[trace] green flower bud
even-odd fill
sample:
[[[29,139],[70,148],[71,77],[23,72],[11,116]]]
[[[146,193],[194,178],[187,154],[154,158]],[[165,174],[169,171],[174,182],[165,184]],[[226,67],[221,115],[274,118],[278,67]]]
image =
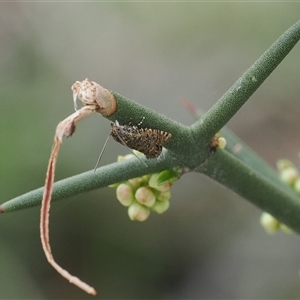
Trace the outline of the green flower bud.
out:
[[[151,190],[150,188],[145,187],[142,187],[138,188],[135,194],[135,197],[138,202],[148,207],[149,207],[153,206],[156,200],[156,198],[154,194]]]
[[[295,186],[293,186],[295,191],[300,194],[300,178],[299,177],[295,180],[294,185]]]
[[[152,208],[151,209],[157,213],[160,214],[164,213],[169,207],[170,206],[170,202],[167,200],[165,201],[156,201]]]
[[[129,218],[134,221],[134,220],[139,221],[144,221],[148,218],[150,214],[150,210],[147,208],[143,206],[138,203],[133,203],[130,207],[129,205],[128,212]]]
[[[179,177],[179,173],[171,169],[168,169],[163,171],[158,174],[158,177],[156,181],[157,181],[157,185],[159,186],[165,183],[172,183],[178,179]]]
[[[227,142],[225,138],[223,137],[219,137],[218,140],[218,148],[223,149],[226,147]]]
[[[158,182],[159,174],[155,173],[157,174],[153,174],[150,178],[149,182],[149,186],[159,191],[166,192],[164,191],[169,191],[171,186],[172,185],[168,182],[164,183],[165,184],[158,185]]]
[[[157,173],[153,174],[152,174],[149,181],[149,186],[155,188],[157,185],[157,180],[159,176],[159,174]]]
[[[171,197],[171,192],[169,191],[165,191],[167,192],[161,192],[157,193],[156,198],[157,200],[162,201],[166,201],[170,199]]]
[[[271,215],[269,213],[263,212],[260,219],[260,223],[267,233],[272,234],[279,230],[280,224],[280,222]]]
[[[130,185],[123,183],[119,185],[116,190],[117,199],[119,200],[121,204],[125,206],[129,206],[134,200],[133,190],[132,189]]]
[[[290,161],[286,159],[281,159],[277,161],[277,167],[278,171],[281,171],[288,168],[295,168],[294,164]]]
[[[145,183],[147,183],[149,179],[150,175],[144,175],[144,176],[131,179],[128,180],[128,182],[133,188],[137,188],[144,184]]]
[[[289,184],[293,184],[295,181],[299,176],[298,170],[295,168],[292,167],[281,170],[279,175],[281,180],[286,183]]]
[[[155,189],[161,192],[166,192],[170,190],[171,186],[171,184],[169,183],[165,183],[161,185],[158,185]]]

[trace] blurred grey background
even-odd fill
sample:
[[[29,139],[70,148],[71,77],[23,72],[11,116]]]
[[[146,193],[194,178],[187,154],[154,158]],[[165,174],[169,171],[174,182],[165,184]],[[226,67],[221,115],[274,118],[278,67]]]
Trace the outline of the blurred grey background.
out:
[[[77,80],[89,78],[104,86],[187,125],[195,122],[180,102],[184,97],[201,109],[208,110],[235,81],[285,30],[299,19],[300,3],[128,3],[124,2],[107,3],[0,3],[0,75],[1,202],[42,186],[45,179],[46,168],[57,123],[73,112],[71,85]],[[153,213],[145,223],[130,222],[126,210],[115,198],[115,190],[107,188],[54,203],[51,210],[50,233],[54,256],[61,265],[96,288],[100,299],[224,299],[294,299],[300,296],[300,245],[298,236],[280,234],[269,237],[259,225],[260,210],[226,189],[198,174],[190,173],[174,184],[170,210],[159,217]],[[288,158],[298,165],[299,138],[300,48],[299,44],[227,126],[274,167],[278,158]],[[0,216],[0,299],[85,299],[90,297],[63,279],[46,261],[39,239],[39,207]],[[56,181],[93,168],[110,128],[108,120],[94,115],[80,123],[74,136],[64,142],[58,161]],[[111,140],[102,159],[102,165],[115,161],[118,154],[127,154],[128,150]]]

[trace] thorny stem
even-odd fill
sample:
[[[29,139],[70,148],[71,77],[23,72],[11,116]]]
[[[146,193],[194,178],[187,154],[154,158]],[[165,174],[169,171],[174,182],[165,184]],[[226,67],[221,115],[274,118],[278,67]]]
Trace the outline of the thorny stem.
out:
[[[271,181],[275,183],[288,193],[292,191],[288,185],[279,179],[277,172],[265,161],[238,137],[232,132],[227,128],[225,127],[221,129],[221,134],[226,140],[227,144],[225,150],[229,152],[236,158],[237,158],[252,169],[269,179]],[[188,111],[194,116],[196,120],[200,119],[204,114],[203,112],[196,107],[190,102],[187,99],[183,99],[183,104]]]
[[[147,165],[152,165],[152,168],[141,168],[141,164],[131,163],[130,167],[124,169],[126,173],[120,174],[117,164],[113,164],[108,166],[99,168],[96,172],[87,172],[77,176],[66,179],[56,183],[57,188],[53,195],[55,200],[86,191],[111,183],[111,181],[125,180],[128,176],[135,177],[151,172],[155,172],[164,166],[170,168],[177,166],[185,167],[193,163],[194,166],[201,165],[206,160],[210,161],[209,151],[208,153],[210,139],[202,140],[205,138],[199,136],[198,130],[208,137],[220,130],[224,123],[226,123],[229,115],[232,116],[249,97],[249,93],[239,93],[240,99],[236,98],[237,94],[232,93],[236,96],[230,99],[230,92],[233,88],[238,93],[245,88],[240,89],[235,85],[225,96],[220,99],[213,109],[208,112],[204,118],[193,125],[192,129],[181,125],[132,101],[127,99],[123,96],[113,93],[117,101],[118,110],[108,118],[112,121],[118,120],[121,123],[130,120],[137,123],[141,120],[141,117],[145,117],[144,124],[149,128],[153,122],[154,128],[166,131],[172,133],[172,138],[165,147],[172,151],[167,153],[168,162],[163,159],[158,163],[150,159]],[[250,73],[245,73],[237,83],[242,87],[249,82],[253,92],[264,80],[267,72],[271,73],[297,42],[300,37],[300,20],[281,36],[263,55],[250,69]],[[42,188],[36,190],[11,200],[1,205],[0,210],[7,212],[40,204],[40,196]],[[257,160],[254,155],[251,159],[257,166],[261,165],[261,169],[265,168],[262,160]],[[276,183],[276,187],[282,185],[273,173],[269,172],[270,176]],[[263,74],[254,78],[251,75],[255,74]],[[247,149],[246,148],[243,157],[247,156]],[[123,169],[123,162],[118,166]],[[233,105],[232,112],[230,112],[231,103]],[[99,181],[99,178],[103,178],[105,172],[105,178]],[[243,184],[247,187],[247,181]],[[286,204],[288,207],[289,203],[287,200]],[[255,83],[255,79],[259,80]],[[223,112],[222,108],[226,108]],[[230,176],[227,180],[231,180]],[[237,184],[233,181],[233,185]],[[270,210],[266,207],[266,211]],[[212,112],[216,113],[214,116]]]
[[[246,102],[250,97],[290,52],[300,39],[300,20],[292,26],[269,47],[263,54],[233,85],[209,111],[204,116],[201,121],[197,121],[193,126],[193,130],[196,135],[202,138],[212,138],[216,132],[217,132],[228,123],[228,122]]]
[[[298,195],[291,189],[287,190],[278,185],[276,181],[272,180],[251,168],[235,157],[227,151],[217,151],[213,157],[197,169],[200,173],[204,174],[225,186],[231,190],[249,201],[263,210],[268,212],[277,219],[294,230],[296,232],[300,233],[300,200]]]

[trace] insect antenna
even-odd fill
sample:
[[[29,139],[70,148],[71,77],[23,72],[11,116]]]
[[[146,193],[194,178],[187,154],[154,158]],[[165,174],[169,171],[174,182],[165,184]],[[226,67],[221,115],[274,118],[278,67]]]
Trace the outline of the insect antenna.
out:
[[[107,145],[109,139],[111,135],[111,132],[110,132],[105,141],[104,145],[98,158],[94,169],[94,173],[96,171],[98,167],[104,152]],[[140,161],[142,163],[147,167],[149,166],[137,155],[134,152],[131,148],[129,148],[122,138],[118,133],[117,130],[115,133],[118,137],[122,144],[132,152]]]
[[[105,141],[104,145],[98,158],[94,169],[94,173],[96,171],[98,167],[102,157],[107,144],[110,137],[110,133],[109,133]]]

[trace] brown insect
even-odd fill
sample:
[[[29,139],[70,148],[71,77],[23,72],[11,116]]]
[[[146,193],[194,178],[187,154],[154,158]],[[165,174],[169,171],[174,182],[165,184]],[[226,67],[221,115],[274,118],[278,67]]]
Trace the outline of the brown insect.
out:
[[[147,159],[156,158],[162,153],[163,145],[171,139],[172,134],[170,133],[155,129],[141,128],[137,126],[125,125],[120,125],[117,120],[111,124],[111,130],[98,159],[95,169],[96,169],[100,161],[104,151],[106,144],[110,135],[114,140],[118,142],[131,149],[136,150],[144,154]],[[147,166],[144,161],[140,161]],[[142,124],[142,120],[138,125]],[[137,156],[138,160],[140,158]]]
[[[136,126],[120,125],[118,121],[113,122],[115,123],[111,123],[111,130],[110,134],[114,139],[116,141],[130,148],[138,151],[144,154],[147,159],[156,158],[161,154],[163,146],[170,139],[172,135],[170,133],[162,131],[155,129],[139,128]]]

